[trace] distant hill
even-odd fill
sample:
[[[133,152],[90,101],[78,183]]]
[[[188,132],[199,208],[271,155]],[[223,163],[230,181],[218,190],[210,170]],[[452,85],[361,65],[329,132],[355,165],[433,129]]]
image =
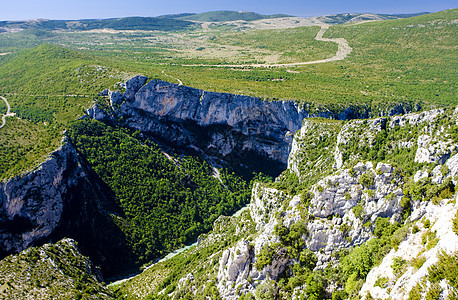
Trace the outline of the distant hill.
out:
[[[382,20],[387,20],[408,18],[423,15],[429,13],[425,12],[409,14],[392,14],[394,15],[386,14],[359,13],[348,13],[325,16],[318,17],[318,19],[328,24],[339,24],[357,22],[363,21]]]
[[[24,21],[4,21],[0,22],[0,32],[3,31],[27,29],[60,30],[79,30],[83,31],[87,30],[100,29],[131,30],[155,30],[168,31],[185,29],[194,26],[193,22],[171,18],[145,17],[128,17],[124,18],[96,19],[74,20],[47,20],[43,19]]]
[[[279,18],[284,17],[291,17],[290,15],[280,14],[268,15],[264,15],[252,12],[232,11],[212,11],[214,12],[209,12],[197,14],[183,14],[163,16],[162,17],[185,20],[189,20],[207,22],[221,22],[242,20],[245,21],[251,21],[263,19]]]

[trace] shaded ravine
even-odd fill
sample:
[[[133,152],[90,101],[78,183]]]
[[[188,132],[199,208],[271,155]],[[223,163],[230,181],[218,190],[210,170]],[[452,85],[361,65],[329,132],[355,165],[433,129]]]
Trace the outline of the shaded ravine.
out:
[[[148,266],[142,271],[130,274],[121,279],[115,281],[107,285],[110,286],[115,286],[123,283],[124,282],[128,281],[142,274],[143,272],[152,267],[156,264],[170,259],[179,254],[199,244],[196,240],[196,242],[178,249],[171,252],[161,259],[156,262],[153,263]],[[231,217],[239,217],[245,210],[249,209],[249,204],[248,204],[243,207],[234,213]]]
[[[0,125],[0,128],[4,127],[6,123],[6,117],[10,116],[14,116],[14,113],[11,113],[10,110],[10,106],[6,98],[5,98],[1,96],[0,95],[1,100],[2,98],[3,100],[6,104],[7,108],[7,112],[6,114],[2,116],[2,125]]]
[[[339,61],[344,59],[352,52],[352,48],[349,45],[346,39],[342,38],[323,38],[323,35],[329,27],[329,25],[322,25],[320,31],[316,34],[315,40],[319,41],[328,42],[333,42],[338,44],[338,49],[336,53],[333,57],[325,59],[305,62],[288,63],[278,64],[239,64],[205,65],[201,64],[187,65],[181,65],[184,66],[193,66],[216,67],[236,67],[234,68],[243,67],[262,67],[266,68],[273,67],[287,67],[304,65],[326,63],[326,62]]]

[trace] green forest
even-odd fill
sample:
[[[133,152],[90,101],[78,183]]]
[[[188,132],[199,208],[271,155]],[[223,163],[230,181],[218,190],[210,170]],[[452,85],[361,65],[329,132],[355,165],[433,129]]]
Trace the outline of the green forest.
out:
[[[117,202],[125,214],[124,218],[113,217],[115,222],[127,236],[129,244],[138,262],[148,262],[195,240],[198,235],[211,229],[214,221],[221,215],[230,215],[249,202],[251,190],[247,182],[226,170],[220,170],[220,178],[216,178],[215,172],[209,164],[199,158],[187,156],[174,156],[171,160],[152,142],[147,139],[142,139],[139,132],[134,132],[121,128],[113,128],[98,121],[86,119],[71,124],[67,133],[69,138],[97,174],[114,191]]]

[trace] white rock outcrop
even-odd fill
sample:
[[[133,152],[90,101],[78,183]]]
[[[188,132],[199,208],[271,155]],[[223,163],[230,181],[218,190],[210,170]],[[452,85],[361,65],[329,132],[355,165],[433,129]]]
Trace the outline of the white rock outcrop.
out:
[[[392,249],[390,253],[386,255],[380,265],[375,267],[370,271],[360,292],[360,296],[366,296],[369,292],[373,298],[380,299],[409,299],[409,293],[413,287],[428,275],[428,268],[438,261],[438,254],[442,251],[451,254],[458,252],[458,237],[452,230],[452,221],[456,214],[458,205],[449,200],[445,200],[439,205],[434,205],[430,202],[426,207],[423,218],[429,220],[433,225],[429,228],[425,228],[421,222],[416,223],[420,228],[419,232],[409,235],[407,239],[400,244],[397,250]],[[427,249],[425,244],[422,241],[422,237],[429,232],[436,232],[437,243],[432,249]],[[405,262],[405,270],[400,275],[396,276],[393,272],[392,264],[395,258],[402,258]],[[418,270],[410,263],[419,257],[423,258],[424,262]],[[383,287],[375,286],[376,281],[381,278],[386,278],[386,282]],[[447,295],[442,295],[444,300]]]

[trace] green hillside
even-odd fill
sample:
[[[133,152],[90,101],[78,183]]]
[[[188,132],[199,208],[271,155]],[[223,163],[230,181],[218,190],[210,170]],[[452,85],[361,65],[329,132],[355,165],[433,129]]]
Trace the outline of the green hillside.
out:
[[[409,18],[421,15],[427,14],[429,13],[423,12],[422,13],[404,14],[383,14],[361,13],[350,13],[331,15],[319,17],[319,19],[328,24],[334,25],[361,21],[365,21],[388,20]]]
[[[174,67],[175,71],[174,76],[180,78],[184,83],[208,90],[240,93],[273,99],[296,99],[300,101],[329,105],[362,104],[369,106],[376,110],[382,110],[391,104],[400,102],[419,103],[425,107],[439,105],[456,104],[457,65],[456,52],[457,37],[456,26],[452,21],[457,18],[458,10],[456,9],[412,18],[374,22],[349,26],[345,25],[332,26],[323,37],[336,38],[343,37],[348,41],[353,50],[346,59],[334,62],[284,68],[244,68],[244,72],[227,68],[197,69]],[[296,32],[297,38],[300,33],[299,29],[285,29],[285,34]],[[288,51],[296,43],[285,43],[284,52]],[[291,34],[291,39],[296,42],[295,35]],[[261,31],[252,35],[261,35]],[[244,35],[240,34],[241,41]]]
[[[458,9],[454,9],[437,13],[420,16],[408,19],[369,23],[351,26],[333,26],[325,36],[334,37],[341,36],[347,39],[354,50],[346,61],[348,68],[353,68],[356,72],[350,75],[361,79],[362,90],[367,96],[381,99],[404,101],[420,101],[435,105],[445,105],[458,103],[456,95],[457,66],[456,47],[458,43],[457,27],[453,20],[458,19]],[[372,84],[366,84],[374,79]]]
[[[82,116],[85,109],[91,106],[93,97],[104,88],[126,79],[126,74],[99,65],[91,55],[55,46],[43,45],[33,49],[21,51],[12,55],[0,56],[0,95],[6,97],[16,117],[8,117],[5,126],[0,131],[0,180],[33,168],[51,152],[59,146],[67,123]]]

